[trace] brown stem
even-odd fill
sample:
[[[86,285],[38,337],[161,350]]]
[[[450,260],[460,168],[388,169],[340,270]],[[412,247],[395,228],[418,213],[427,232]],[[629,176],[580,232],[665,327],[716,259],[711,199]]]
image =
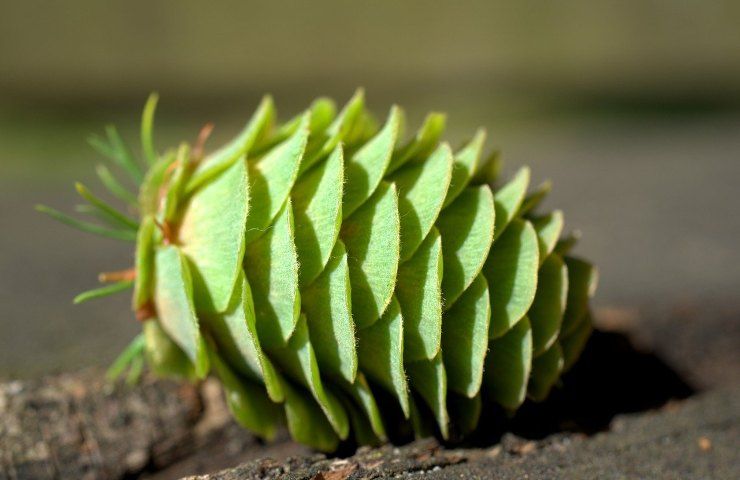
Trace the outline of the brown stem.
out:
[[[103,283],[107,283],[123,281],[130,281],[135,280],[136,276],[136,269],[132,267],[121,271],[104,272],[100,273],[98,277],[99,282]]]
[[[135,311],[135,315],[137,320],[141,322],[147,321],[152,319],[156,317],[156,311],[155,307],[151,301],[149,301],[143,305]]]
[[[169,245],[175,243],[174,231],[169,223],[165,221],[161,222],[155,219],[155,225],[159,228],[162,233],[163,237],[163,241],[165,245]]]
[[[214,124],[209,122],[204,125],[201,129],[191,154],[192,162],[193,164],[197,164],[203,159],[204,153],[205,144],[212,132],[214,128]]]

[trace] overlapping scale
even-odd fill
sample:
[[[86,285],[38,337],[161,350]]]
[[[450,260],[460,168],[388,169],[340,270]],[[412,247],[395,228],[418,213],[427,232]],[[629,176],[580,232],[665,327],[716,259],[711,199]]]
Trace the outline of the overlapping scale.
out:
[[[499,154],[484,156],[485,131],[479,131],[457,151],[440,140],[445,124],[444,114],[430,113],[416,133],[403,135],[404,113],[395,105],[381,124],[366,110],[361,90],[338,113],[331,99],[318,99],[305,112],[280,125],[272,99],[266,97],[242,132],[231,142],[188,168],[188,158],[171,153],[155,158],[141,188],[134,308],[154,313],[145,323],[144,350],[154,372],[191,378],[213,373],[222,381],[229,406],[239,423],[268,439],[283,422],[296,440],[321,450],[332,450],[351,435],[359,443],[381,443],[396,426],[385,423],[385,409],[395,408],[417,434],[464,435],[474,429],[482,409],[492,400],[513,411],[528,397],[542,401],[564,371],[573,365],[592,330],[588,302],[596,287],[596,270],[588,262],[570,255],[571,239],[558,241],[563,230],[563,213],[535,211],[551,188],[547,182],[527,195],[531,172],[524,167],[507,182],[498,183]],[[154,150],[151,134],[146,134],[147,154]],[[149,105],[145,119],[150,126],[154,107]],[[103,171],[106,185],[118,186]]]

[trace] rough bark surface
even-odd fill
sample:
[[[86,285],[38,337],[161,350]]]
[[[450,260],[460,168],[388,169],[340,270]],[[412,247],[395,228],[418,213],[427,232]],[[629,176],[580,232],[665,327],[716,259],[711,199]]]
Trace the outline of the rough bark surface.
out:
[[[624,310],[602,310],[596,319],[601,330],[593,336],[581,362],[545,404],[526,404],[513,419],[504,419],[494,411],[484,417],[481,432],[462,447],[441,446],[435,440],[422,440],[400,447],[363,448],[346,458],[326,458],[290,441],[285,433],[269,444],[262,443],[236,425],[227,412],[218,386],[209,380],[198,388],[146,378],[138,387],[108,384],[96,370],[0,384],[0,479],[114,479],[129,478],[168,479],[200,474],[199,480],[274,478],[325,480],[341,480],[349,478],[469,478],[740,478],[740,457],[736,439],[740,438],[740,334],[739,309],[682,309],[650,315]]]
[[[12,381],[0,385],[0,477],[12,479],[34,478],[39,479],[75,478],[79,479],[118,478],[159,465],[166,465],[189,452],[194,433],[193,427],[202,412],[200,398],[195,388],[169,382],[146,380],[136,388],[108,384],[96,370],[48,377],[33,381]]]
[[[431,479],[468,478],[517,479],[530,478],[553,479],[619,479],[630,478],[735,479],[740,471],[740,452],[737,448],[737,441],[740,436],[740,389],[707,393],[680,405],[672,404],[657,412],[619,416],[613,423],[611,430],[591,437],[571,434],[556,435],[543,440],[532,441],[506,433],[500,443],[490,448],[445,449],[432,440],[421,441],[399,448],[388,446],[377,449],[363,449],[353,456],[345,459],[328,459],[321,457],[302,457],[279,461],[268,459],[252,461],[231,469],[209,475],[188,478],[191,480],[302,479],[309,480],[335,480],[375,478],[417,478],[422,475]]]

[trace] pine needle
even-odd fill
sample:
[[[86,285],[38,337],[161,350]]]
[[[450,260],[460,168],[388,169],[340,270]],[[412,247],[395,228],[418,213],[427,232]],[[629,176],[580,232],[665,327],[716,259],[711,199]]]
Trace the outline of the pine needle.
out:
[[[94,207],[100,211],[103,216],[109,220],[112,224],[135,231],[138,229],[139,223],[120,212],[112,206],[95,195],[86,187],[82,184],[78,182],[75,186],[78,194],[90,203]]]
[[[44,205],[37,205],[35,208],[37,211],[48,215],[60,222],[83,231],[109,238],[125,241],[136,242],[136,232],[129,230],[114,230],[92,223],[79,220],[72,217],[59,211]]]
[[[125,281],[117,282],[116,283],[102,287],[86,291],[76,296],[73,301],[74,304],[79,304],[94,299],[99,298],[121,292],[133,287],[135,281],[129,280]]]
[[[135,194],[131,192],[119,182],[108,168],[104,164],[99,164],[96,168],[96,173],[103,184],[113,196],[133,207],[138,206],[137,198]]]
[[[142,332],[135,337],[110,366],[105,375],[109,381],[113,381],[117,379],[135,359],[143,354],[145,346],[145,338]]]

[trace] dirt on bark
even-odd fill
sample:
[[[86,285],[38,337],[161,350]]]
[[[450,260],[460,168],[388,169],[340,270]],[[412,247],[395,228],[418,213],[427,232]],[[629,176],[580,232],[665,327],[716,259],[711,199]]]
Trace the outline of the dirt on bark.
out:
[[[292,442],[284,431],[276,441],[264,444],[231,421],[216,383],[208,381],[196,387],[148,379],[135,388],[107,383],[98,372],[90,371],[0,384],[0,479],[123,478],[169,479],[174,478],[227,479],[276,478],[324,480],[359,478],[544,478],[740,478],[740,455],[736,445],[740,435],[740,321],[740,308],[703,310],[684,306],[671,312],[647,315],[620,309],[602,310],[597,316],[598,327],[578,365],[563,380],[562,384],[544,404],[527,403],[512,419],[493,408],[487,409],[477,433],[462,444],[442,445],[431,438],[404,445],[356,449],[346,446],[340,458],[320,455]]]

